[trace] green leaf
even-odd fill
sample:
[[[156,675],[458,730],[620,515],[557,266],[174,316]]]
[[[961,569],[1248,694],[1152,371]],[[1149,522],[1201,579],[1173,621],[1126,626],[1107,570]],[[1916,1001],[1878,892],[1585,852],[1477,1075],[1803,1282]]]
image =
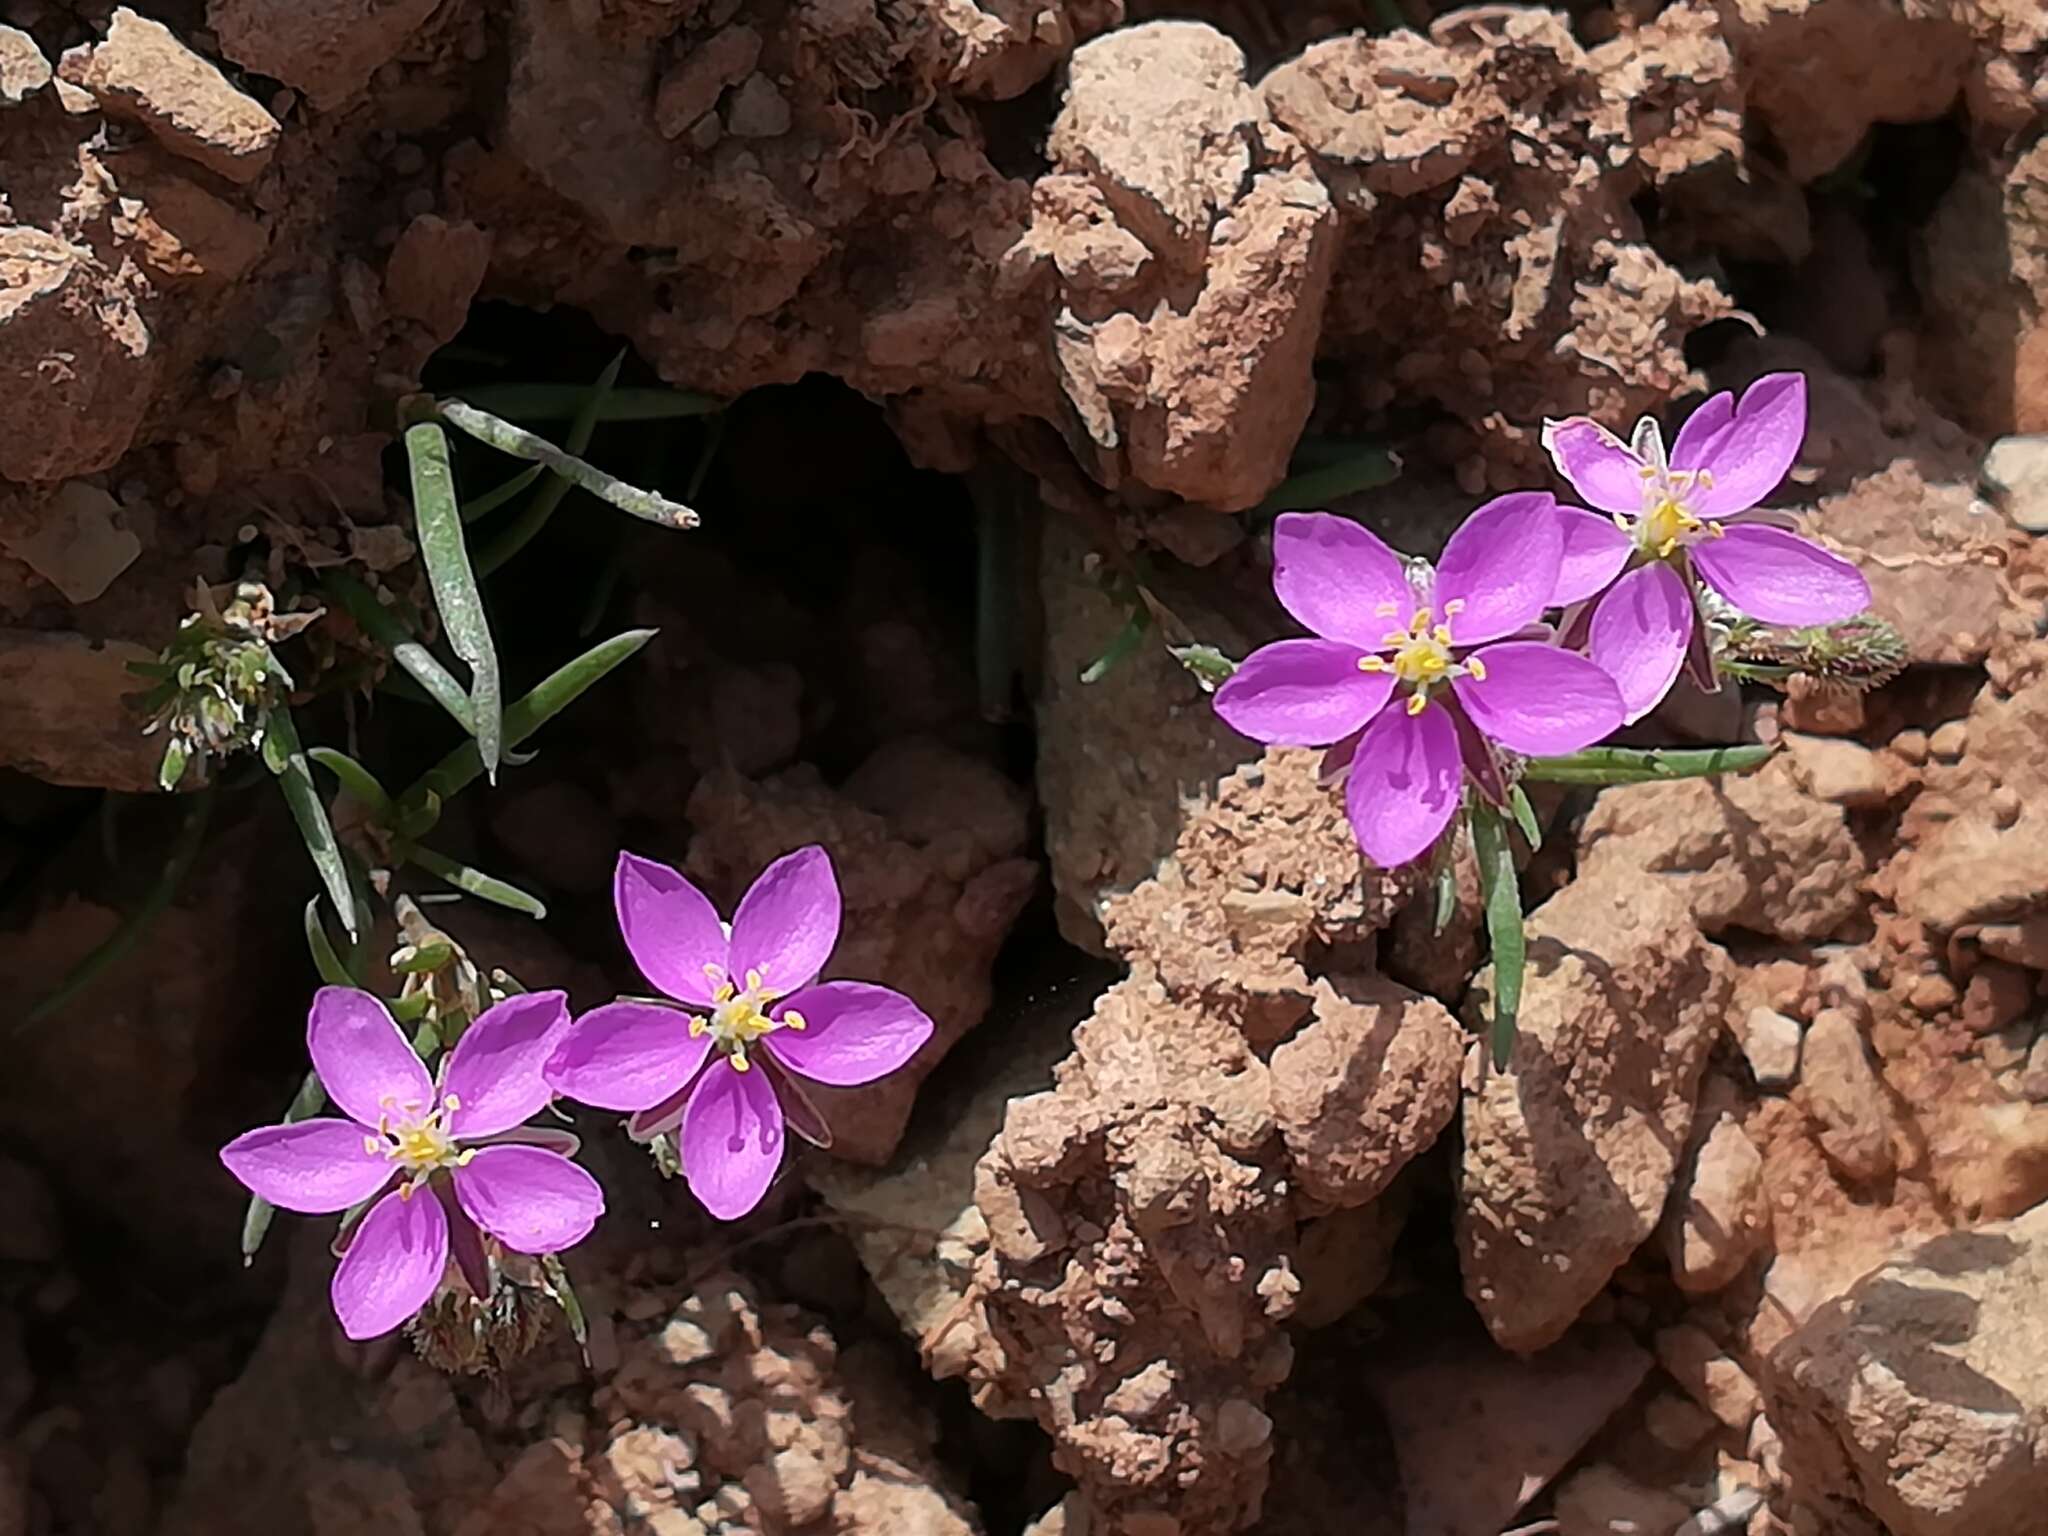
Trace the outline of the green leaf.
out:
[[[664,497],[655,492],[634,487],[529,432],[457,400],[437,402],[433,408],[441,420],[510,456],[541,463],[623,512],[673,529],[697,527],[701,520],[692,508]]]
[[[1508,807],[1518,828],[1532,851],[1540,849],[1543,841],[1542,829],[1530,801],[1521,785],[1517,783],[1509,789]]]
[[[492,490],[462,504],[462,521],[467,524],[477,521],[508,502],[515,499],[538,480],[545,471],[545,465],[534,464],[510,477]]]
[[[307,750],[308,759],[333,773],[344,789],[381,821],[387,816],[391,808],[390,798],[380,782],[356,760],[336,749],[325,747],[314,747]]]
[[[433,999],[428,992],[422,991],[400,997],[389,1006],[395,1020],[401,1024],[417,1023],[426,1017]]]
[[[181,739],[174,737],[168,741],[160,764],[158,780],[161,789],[166,792],[174,791],[181,780],[187,767],[189,755],[187,747]]]
[[[1456,911],[1458,896],[1457,865],[1453,855],[1441,859],[1434,876],[1435,896],[1432,936],[1440,936],[1449,924]]]
[[[241,1237],[241,1249],[245,1267],[250,1264],[265,1238],[275,1213],[272,1205],[260,1196],[252,1196],[246,1208]],[[326,1104],[326,1094],[316,1073],[309,1070],[283,1116],[283,1123],[296,1123],[312,1117]]]
[[[1296,463],[1306,466],[1283,481],[1253,512],[1253,521],[1260,521],[1284,511],[1320,507],[1342,497],[1389,484],[1399,477],[1400,461],[1382,445],[1370,442],[1340,440],[1314,444],[1304,441],[1297,453]]]
[[[603,641],[553,673],[503,712],[507,748],[519,746],[532,734],[645,645],[657,632],[652,629],[629,630]],[[398,798],[400,817],[415,813],[432,799],[443,805],[476,778],[483,768],[474,741],[460,745]]]
[[[540,1265],[550,1294],[561,1308],[572,1335],[584,1357],[587,1366],[589,1362],[587,1321],[583,1310],[558,1254],[541,1255]]]
[[[503,744],[502,706],[498,662],[476,580],[467,556],[446,436],[436,423],[419,423],[407,429],[405,436],[420,547],[450,645],[471,670],[472,684],[469,694],[474,736],[487,778],[494,783]]]
[[[534,422],[577,419],[588,407],[588,389],[576,384],[531,383],[500,383],[461,389],[458,397],[479,409],[510,420]],[[714,396],[659,387],[612,389],[595,418],[603,422],[632,422],[670,420],[722,412],[727,402]]]
[[[435,970],[451,959],[454,953],[452,945],[444,942],[431,942],[422,946],[406,959],[392,962],[391,969],[398,974],[416,974]]]
[[[352,988],[357,983],[331,944],[320,915],[320,898],[316,896],[308,901],[303,916],[304,932],[316,970],[324,984]]]
[[[1505,1068],[1513,1045],[1526,965],[1526,938],[1512,847],[1498,813],[1483,801],[1475,800],[1470,809],[1470,821],[1479,871],[1485,915],[1494,961],[1492,1056],[1495,1068]]]
[[[573,486],[573,480],[557,470],[535,495],[521,515],[481,552],[477,565],[484,576],[492,574],[523,549],[545,526]],[[586,393],[584,404],[576,416],[566,442],[567,453],[579,457],[586,453],[605,400],[611,391],[627,353],[622,347]]]
[[[86,991],[96,980],[134,948],[176,896],[202,848],[214,798],[210,789],[194,796],[175,841],[154,883],[134,910],[103,941],[80,959],[55,990],[24,1011],[2,1034],[19,1033],[53,1015]]]
[[[289,710],[280,704],[267,713],[263,747],[264,761],[276,777],[305,844],[352,942],[361,936],[349,875]]]
[[[1151,613],[1147,607],[1140,605],[1133,608],[1125,624],[1112,639],[1102,654],[1080,674],[1080,682],[1091,685],[1098,682],[1115,667],[1138,649],[1151,625]]]
[[[416,864],[458,890],[538,919],[545,919],[546,909],[539,900],[511,885],[472,867],[417,845],[407,845],[402,852],[406,861]]]
[[[323,577],[323,587],[372,641],[391,654],[394,661],[414,680],[432,701],[440,705],[469,734],[474,734],[473,713],[467,692],[396,615],[384,606],[367,587],[345,569],[335,567]]]
[[[1205,693],[1211,693],[1234,675],[1239,664],[1214,646],[1203,644],[1168,647],[1171,652],[1187,671],[1191,673]]]
[[[1751,771],[1766,762],[1777,751],[1773,745],[1740,745],[1720,748],[1686,750],[1598,747],[1565,756],[1530,758],[1524,765],[1521,776],[1528,781],[1581,785],[1614,785],[1710,776]]]

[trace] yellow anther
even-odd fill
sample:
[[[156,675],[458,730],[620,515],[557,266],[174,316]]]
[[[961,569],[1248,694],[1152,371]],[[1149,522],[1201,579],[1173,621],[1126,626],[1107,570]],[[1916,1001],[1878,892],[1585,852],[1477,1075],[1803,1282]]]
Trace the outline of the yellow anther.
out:
[[[461,1103],[458,1096],[452,1093],[443,1094],[442,1104],[449,1113],[460,1109]]]
[[[1380,673],[1389,670],[1389,663],[1381,656],[1367,656],[1359,659],[1357,665],[1361,671],[1369,673]]]
[[[778,1022],[781,1026],[800,1033],[807,1028],[807,1022],[802,1015],[794,1010],[785,1009]]]
[[[708,1021],[701,1017],[692,1017],[689,1023],[688,1032],[691,1038],[701,1037],[709,1027]]]
[[[748,991],[757,992],[762,989],[762,971],[758,969],[749,969],[746,973],[746,983]]]
[[[1460,598],[1447,601],[1443,606],[1443,610],[1447,618],[1453,618],[1466,609],[1467,603],[1465,599]]]
[[[1389,618],[1397,615],[1399,611],[1399,604],[1391,602],[1379,604],[1374,611],[1375,616],[1381,618]]]
[[[1433,628],[1432,633],[1437,642],[1448,647],[1452,642],[1452,632],[1449,624],[1439,624]]]
[[[1411,694],[1406,705],[1406,713],[1411,716],[1417,716],[1427,708],[1428,699],[1425,693],[1419,691]]]
[[[735,1047],[731,1052],[728,1059],[736,1072],[745,1073],[751,1070],[751,1064],[747,1058],[744,1047]]]
[[[1466,672],[1476,681],[1482,682],[1486,680],[1487,671],[1483,662],[1475,656],[1467,659],[1464,664]]]

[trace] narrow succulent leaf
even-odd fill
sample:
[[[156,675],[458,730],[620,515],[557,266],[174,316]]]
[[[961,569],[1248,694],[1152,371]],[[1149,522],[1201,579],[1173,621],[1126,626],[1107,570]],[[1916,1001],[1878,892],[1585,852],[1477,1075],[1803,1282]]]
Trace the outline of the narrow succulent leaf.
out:
[[[522,913],[538,920],[545,918],[546,908],[539,900],[509,884],[461,862],[416,845],[408,845],[404,850],[405,860],[419,866],[451,886],[466,893]]]
[[[480,552],[478,564],[481,574],[489,576],[520,552],[546,525],[575,483],[557,468],[513,523]],[[565,443],[566,453],[580,459],[587,451],[605,401],[612,390],[627,352],[622,347],[587,391]]]
[[[445,942],[430,942],[421,946],[405,959],[393,962],[390,968],[396,974],[406,975],[429,972],[437,969],[451,959],[454,953],[453,946]]]
[[[640,649],[657,633],[654,629],[629,630],[597,644],[557,670],[504,711],[506,747],[517,746]],[[400,815],[431,800],[438,808],[474,780],[483,769],[473,740],[459,746],[399,797]]]
[[[1400,459],[1382,444],[1340,440],[1332,443],[1304,444],[1295,457],[1299,470],[1284,480],[1253,512],[1255,522],[1291,510],[1322,508],[1337,499],[1391,483],[1400,476]]]
[[[355,759],[333,748],[314,747],[307,750],[308,759],[332,772],[344,789],[380,820],[388,814],[391,803],[388,793],[372,773]]]
[[[352,987],[357,983],[328,938],[320,912],[320,898],[316,896],[308,901],[303,914],[304,932],[316,971],[325,985]]]
[[[588,407],[588,393],[584,386],[569,384],[510,382],[477,386],[459,391],[460,398],[476,408],[508,420],[531,422],[574,420]],[[613,389],[596,414],[600,422],[666,421],[721,412],[727,402],[706,394],[656,387]]]
[[[1492,1042],[1492,1058],[1496,1069],[1507,1066],[1515,1035],[1526,964],[1526,941],[1518,882],[1511,844],[1497,810],[1476,799],[1470,809],[1470,821],[1479,871],[1484,909],[1494,964]]]
[[[436,415],[461,431],[514,457],[540,463],[622,511],[669,528],[695,528],[701,521],[694,509],[650,491],[630,485],[529,432],[463,402],[450,400],[436,403]]]
[[[468,733],[473,733],[473,713],[467,691],[413,634],[400,618],[380,602],[371,590],[345,569],[335,568],[324,574],[323,587],[373,642],[383,648],[429,699],[445,710]]]
[[[1115,667],[1138,649],[1151,625],[1150,610],[1141,605],[1133,608],[1126,622],[1099,657],[1079,674],[1082,684],[1096,684]]]
[[[504,740],[498,659],[466,549],[446,435],[437,424],[426,422],[408,427],[405,437],[420,548],[450,644],[472,673],[469,695],[473,734],[487,778],[494,783]]]
[[[289,710],[281,705],[268,712],[263,757],[277,780],[305,845],[351,940],[359,939],[361,932],[349,875]]]
[[[1508,807],[1518,828],[1532,851],[1540,849],[1543,841],[1542,829],[1529,798],[1519,782],[1509,789]]]
[[[1456,911],[1458,895],[1457,869],[1454,858],[1445,858],[1439,863],[1434,876],[1434,905],[1432,935],[1439,936],[1445,931]]]
[[[1532,782],[1603,786],[1702,777],[1751,771],[1768,761],[1777,749],[1771,745],[1741,745],[1718,748],[1677,750],[1598,747],[1565,756],[1529,759],[1522,769],[1522,778]]]
[[[251,1263],[267,1234],[275,1214],[275,1208],[261,1196],[252,1196],[246,1206],[240,1244],[245,1268]],[[283,1117],[283,1123],[296,1123],[314,1116],[326,1104],[326,1094],[316,1073],[308,1071]]]
[[[52,992],[25,1010],[3,1034],[18,1034],[52,1016],[77,998],[139,943],[176,896],[202,848],[214,800],[212,791],[202,791],[190,802],[173,845],[153,884],[138,904],[107,938],[81,958]]]
[[[423,991],[404,995],[389,1005],[393,1016],[400,1025],[417,1023],[426,1016],[432,1002],[431,994]]]

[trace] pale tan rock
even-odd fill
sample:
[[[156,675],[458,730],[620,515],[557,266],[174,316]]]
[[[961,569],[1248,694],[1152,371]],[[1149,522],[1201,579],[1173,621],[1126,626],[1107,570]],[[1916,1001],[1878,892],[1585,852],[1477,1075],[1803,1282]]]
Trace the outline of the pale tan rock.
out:
[[[278,123],[265,109],[228,83],[218,69],[184,45],[168,27],[124,6],[115,9],[104,41],[67,51],[58,69],[65,79],[89,92],[107,114],[141,124],[167,149],[235,183],[250,183],[266,169],[282,131]]]
[[[142,685],[127,665],[155,660],[152,652],[127,642],[97,642],[75,632],[0,629],[0,762],[52,783],[103,787],[133,793],[155,793],[163,744],[141,734],[147,718],[134,702]]]
[[[1822,1009],[1807,1031],[1803,1046],[1799,1096],[1818,1125],[1821,1148],[1848,1179],[1860,1182],[1881,1178],[1894,1170],[1891,1109],[1854,1018],[1841,1009]]]
[[[2011,1223],[1955,1232],[1899,1255],[1821,1309],[1772,1355],[1764,1381],[1789,1483],[1811,1508],[1899,1536],[2019,1536],[2039,1530],[2042,1495],[2048,1487],[2048,1334],[2039,1300],[2048,1284],[2048,1211],[2038,1211]]]
[[[18,105],[51,83],[53,71],[32,36],[16,27],[0,25],[0,107]]]
[[[1888,780],[1878,754],[1857,742],[1834,737],[1813,736],[1788,731],[1780,737],[1793,757],[1795,772],[1808,793],[1821,800],[1853,808],[1872,808],[1883,805],[1889,797]]]
[[[1763,1159],[1735,1116],[1724,1113],[1698,1143],[1684,1192],[1676,1197],[1662,1229],[1674,1283],[1688,1294],[1706,1294],[1720,1289],[1740,1274],[1769,1231],[1763,1204]]]
[[[1743,1029],[1742,1048],[1758,1086],[1768,1090],[1783,1091],[1797,1081],[1804,1030],[1798,1021],[1774,1009],[1758,1006],[1749,1010]]]
[[[1703,1329],[1687,1322],[1660,1330],[1655,1337],[1655,1352],[1662,1368],[1690,1397],[1726,1427],[1743,1434],[1760,1409],[1761,1399],[1755,1380]]]
[[[1693,1121],[1700,1071],[1732,999],[1732,981],[1725,955],[1702,937],[1678,892],[1662,884],[1580,878],[1528,916],[1529,967],[1513,1052],[1505,1071],[1471,1060],[1466,1080],[1456,1233],[1466,1290],[1499,1343],[1518,1352],[1537,1349],[1559,1337],[1658,1223]],[[1486,1017],[1491,973],[1481,972],[1468,1007],[1474,1024]]]
[[[1557,1489],[1555,1511],[1559,1536],[1670,1536],[1692,1512],[1690,1506],[1669,1492],[1643,1485],[1612,1466],[1597,1462],[1573,1474]]]
[[[141,541],[123,520],[119,505],[105,489],[82,480],[70,480],[42,494],[0,501],[0,544],[46,579],[74,606],[88,604],[101,597],[142,552]]]

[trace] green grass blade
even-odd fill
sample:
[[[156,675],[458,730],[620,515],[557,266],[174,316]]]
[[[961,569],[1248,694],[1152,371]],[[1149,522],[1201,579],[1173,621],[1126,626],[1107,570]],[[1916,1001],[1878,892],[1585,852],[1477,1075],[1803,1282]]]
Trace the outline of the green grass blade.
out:
[[[1084,684],[1096,684],[1121,662],[1136,652],[1151,624],[1151,610],[1141,605],[1132,610],[1129,618],[1099,657],[1081,672],[1079,680]]]
[[[294,820],[351,941],[361,937],[349,875],[288,708],[279,705],[268,713],[263,745],[263,759],[279,783]]]
[[[404,851],[404,859],[419,866],[451,886],[466,893],[539,919],[545,919],[546,908],[539,900],[509,884],[463,863],[417,845],[408,845]]]
[[[249,1265],[265,1239],[276,1209],[261,1196],[252,1196],[247,1204],[241,1236],[241,1249],[245,1268]],[[312,1117],[326,1104],[326,1093],[316,1073],[309,1070],[283,1117],[283,1123],[296,1123]]]
[[[1526,967],[1526,941],[1517,875],[1511,845],[1498,812],[1482,801],[1474,801],[1470,815],[1486,919],[1494,964],[1492,1058],[1496,1069],[1506,1067],[1514,1041]]]
[[[508,420],[530,422],[575,420],[588,408],[588,387],[572,384],[514,382],[483,385],[456,391],[458,397],[472,406]],[[607,423],[673,420],[721,412],[727,401],[700,393],[657,387],[612,389],[597,412],[596,421]]]
[[[1777,749],[1771,745],[1741,745],[1719,748],[1682,750],[1597,747],[1566,756],[1532,758],[1523,766],[1522,777],[1528,781],[1580,785],[1615,785],[1701,777],[1750,771],[1767,762]]]
[[[307,750],[308,759],[332,772],[345,790],[381,821],[387,817],[391,807],[390,797],[376,777],[354,759],[336,749],[324,747],[314,747]]]
[[[462,521],[467,524],[475,522],[516,498],[537,481],[545,471],[545,465],[534,464],[518,472],[490,491],[462,504]]]
[[[519,517],[479,553],[478,570],[488,577],[521,551],[546,525],[575,483],[557,470],[539,490]],[[565,443],[567,453],[579,458],[587,452],[602,408],[615,383],[627,353],[622,347],[586,393],[584,404],[578,412]]]
[[[324,984],[352,988],[357,983],[329,941],[320,912],[320,899],[316,896],[307,902],[303,919],[305,936],[317,972]]]
[[[473,683],[469,691],[473,733],[487,778],[495,782],[503,744],[502,702],[498,662],[477,583],[467,555],[446,436],[438,425],[428,422],[409,427],[405,436],[420,547],[444,626],[453,650],[470,668]]]
[[[697,528],[701,521],[694,509],[653,492],[627,484],[538,436],[459,400],[438,401],[433,408],[440,419],[471,436],[511,456],[542,464],[618,509],[669,529]]]
[[[135,947],[176,896],[202,848],[214,798],[211,790],[197,793],[182,822],[177,838],[157,877],[143,899],[110,936],[81,958],[56,989],[20,1015],[9,1032],[23,1031],[66,1007]]]
[[[532,734],[645,645],[657,632],[651,629],[626,631],[594,646],[552,674],[504,711],[506,747],[518,747]],[[429,793],[443,804],[475,779],[483,768],[474,741],[464,742],[399,797],[400,814],[426,802]]]

